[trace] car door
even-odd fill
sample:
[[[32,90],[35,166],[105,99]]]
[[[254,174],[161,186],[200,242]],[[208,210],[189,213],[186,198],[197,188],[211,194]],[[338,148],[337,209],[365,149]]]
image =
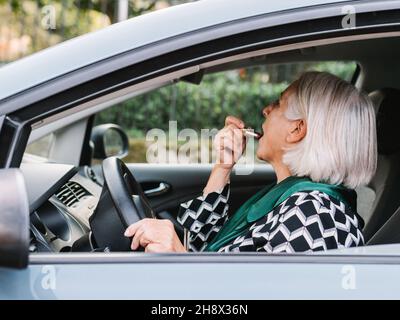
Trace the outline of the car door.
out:
[[[22,271],[0,268],[0,299],[63,299],[67,298],[152,299],[212,299],[329,298],[398,298],[399,280],[397,276],[400,266],[397,246],[385,255],[375,252],[358,252],[340,253],[336,255],[318,254],[277,255],[249,254],[167,254],[151,255],[136,253],[111,253],[31,254],[29,267]],[[219,47],[237,44],[235,54],[249,50],[246,46],[254,45],[251,50],[256,50],[267,43],[270,48],[318,39],[322,40],[339,35],[344,37],[360,33],[376,32],[382,27],[398,28],[398,22],[394,21],[398,14],[399,3],[395,1],[382,2],[372,1],[367,3],[355,1],[351,3],[360,14],[360,30],[345,30],[339,25],[343,17],[342,5],[323,5],[270,14],[259,20],[235,21],[231,23],[238,28],[249,22],[246,32],[238,31],[234,38],[214,39],[213,43],[206,43],[206,51],[217,53]],[[113,81],[123,81],[122,73],[120,78],[110,73],[110,78],[96,79],[98,86],[88,81],[51,96],[50,92],[55,86],[47,88],[48,96],[39,103],[28,105],[1,119],[2,124],[1,139],[4,147],[0,159],[1,166],[18,166],[29,135],[28,125],[38,120],[66,110],[74,105],[82,104],[83,94],[88,100],[92,90],[98,94],[106,86],[111,87]],[[150,170],[151,167],[141,168],[131,164],[131,169],[144,184],[166,182],[176,186],[176,195],[191,196],[200,191],[209,173],[209,167],[203,170],[195,169],[196,183],[191,182],[189,186],[179,179],[184,175],[180,168]],[[237,193],[242,188],[259,188],[264,176],[269,182],[273,179],[270,169],[264,169],[255,184],[251,175],[242,180]],[[222,25],[202,31],[209,33],[224,35]],[[29,96],[22,96],[6,105],[8,111]],[[160,208],[169,209],[177,204],[177,200],[170,207],[160,199]],[[207,62],[205,51],[200,59]],[[163,56],[160,61],[172,61]],[[194,46],[187,51],[195,53]],[[219,51],[219,59],[224,55]],[[142,70],[136,66],[135,71]],[[310,20],[315,18],[314,25]]]

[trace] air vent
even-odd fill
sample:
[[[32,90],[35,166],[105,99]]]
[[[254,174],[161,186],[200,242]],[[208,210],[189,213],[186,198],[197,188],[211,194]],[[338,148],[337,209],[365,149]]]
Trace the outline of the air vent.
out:
[[[78,183],[70,181],[61,187],[61,189],[56,194],[56,198],[68,207],[72,207],[77,203],[84,197],[90,195],[90,193]]]

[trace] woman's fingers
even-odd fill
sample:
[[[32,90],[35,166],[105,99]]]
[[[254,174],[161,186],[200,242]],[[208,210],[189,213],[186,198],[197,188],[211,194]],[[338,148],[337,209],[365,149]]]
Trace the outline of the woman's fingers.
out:
[[[150,228],[147,227],[152,223],[154,219],[143,219],[129,226],[126,230],[124,234],[124,236],[129,237],[133,237],[132,239],[131,248],[132,250],[136,250],[139,246],[145,246],[149,241],[146,236],[146,230]]]
[[[244,135],[241,129],[237,128],[235,124],[230,124],[221,130],[217,135],[215,141],[215,146],[219,153],[217,153],[218,158],[216,163],[224,164],[232,166],[236,163],[242,154],[244,150],[246,139],[245,141]]]
[[[233,116],[227,116],[225,120],[225,126],[232,125],[233,125],[240,129],[244,128],[244,122],[238,118],[237,118]]]
[[[126,230],[124,234],[125,237],[132,237],[136,232],[138,228],[140,228],[144,221],[145,220],[141,220],[129,226]]]
[[[225,127],[219,131],[215,137],[214,142],[214,150],[216,150],[217,164],[221,165],[225,168],[232,169],[235,164],[239,159],[243,153],[246,145],[246,140],[242,130],[245,126],[243,121],[233,116],[228,116],[225,120]]]
[[[131,249],[133,250],[137,250],[137,249],[141,244],[141,240],[143,243],[143,240],[142,240],[145,230],[144,232],[143,228],[141,228],[137,230],[133,237],[131,244]]]
[[[150,219],[146,218],[129,226],[125,232],[124,235],[128,237],[132,237],[131,248],[132,250],[136,250],[140,246],[144,247],[146,252],[184,252],[185,250],[178,237],[176,234],[173,223],[169,220],[164,220]],[[153,245],[149,248],[146,248],[150,245]]]
[[[231,124],[232,125],[229,125],[220,130],[216,137],[216,138],[223,139],[229,139],[236,142],[237,141],[242,141],[244,136],[244,135],[241,129],[237,128],[236,126]]]
[[[129,226],[126,230],[124,234],[124,236],[128,237],[132,237],[131,248],[132,250],[136,250],[140,245],[142,245],[145,230],[144,226],[147,222],[145,218]]]
[[[145,252],[148,253],[158,253],[166,251],[162,244],[156,243],[149,243],[145,248]]]

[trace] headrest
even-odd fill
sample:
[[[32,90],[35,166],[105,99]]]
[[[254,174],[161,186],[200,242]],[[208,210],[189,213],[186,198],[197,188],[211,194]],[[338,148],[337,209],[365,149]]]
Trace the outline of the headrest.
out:
[[[388,155],[400,151],[400,140],[398,134],[398,130],[400,115],[400,90],[389,88],[384,88],[371,92],[369,95],[374,104],[376,116],[378,153]]]

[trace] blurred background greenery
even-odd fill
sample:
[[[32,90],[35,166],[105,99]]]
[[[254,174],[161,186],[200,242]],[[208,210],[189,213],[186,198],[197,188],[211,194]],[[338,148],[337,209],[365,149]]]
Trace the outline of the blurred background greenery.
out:
[[[0,0],[0,65],[16,60],[30,54],[74,37],[103,28],[119,21],[173,5],[189,2],[189,0]],[[54,13],[54,17],[49,15]]]
[[[327,61],[305,62],[298,61],[289,64],[267,65],[206,75],[200,85],[181,82],[132,98],[105,110],[96,115],[95,124],[116,123],[123,127],[130,137],[130,153],[125,161],[138,162],[146,162],[146,153],[147,143],[144,138],[149,130],[156,128],[168,131],[169,121],[177,121],[178,129],[191,128],[197,131],[207,128],[221,128],[226,116],[231,114],[242,118],[248,126],[258,129],[262,122],[261,112],[262,108],[277,98],[284,89],[303,72],[309,70],[328,71],[350,81],[357,64],[351,61]],[[86,33],[95,31],[122,20],[171,6],[193,1],[175,0],[0,0],[0,66],[61,42]],[[31,146],[29,150],[33,153],[39,149]]]

